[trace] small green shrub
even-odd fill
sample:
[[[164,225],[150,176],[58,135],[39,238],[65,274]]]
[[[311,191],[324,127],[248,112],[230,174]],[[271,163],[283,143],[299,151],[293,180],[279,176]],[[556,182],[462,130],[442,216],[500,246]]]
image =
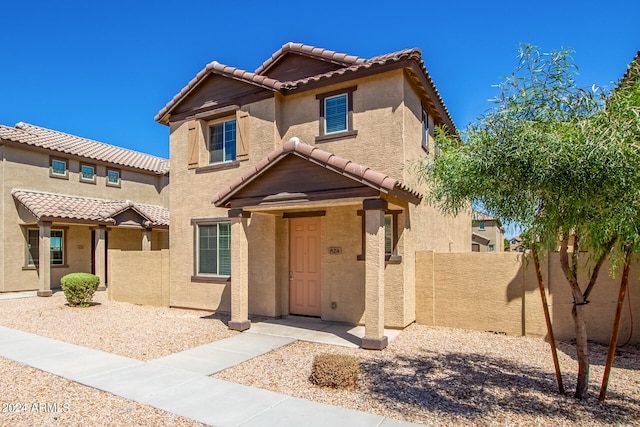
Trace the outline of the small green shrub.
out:
[[[90,306],[91,300],[99,285],[100,280],[99,277],[89,273],[72,273],[61,277],[61,286],[69,306],[75,307],[76,306],[86,307]]]
[[[312,371],[309,380],[315,385],[327,387],[349,389],[353,389],[357,386],[357,382],[360,374],[360,362],[356,357],[348,355],[330,354],[323,354],[315,357],[313,362]]]

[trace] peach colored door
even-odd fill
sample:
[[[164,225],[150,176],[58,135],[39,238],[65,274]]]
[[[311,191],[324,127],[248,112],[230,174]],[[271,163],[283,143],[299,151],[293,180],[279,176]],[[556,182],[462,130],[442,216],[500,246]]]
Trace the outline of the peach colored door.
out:
[[[290,288],[289,292],[290,298],[290,313],[295,314],[313,316],[321,316],[320,263],[320,218],[315,216],[310,218],[290,218]]]

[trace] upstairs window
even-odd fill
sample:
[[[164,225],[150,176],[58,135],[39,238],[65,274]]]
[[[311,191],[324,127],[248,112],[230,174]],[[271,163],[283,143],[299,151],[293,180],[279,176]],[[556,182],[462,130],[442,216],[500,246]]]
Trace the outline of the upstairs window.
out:
[[[64,159],[54,158],[50,158],[50,177],[60,178],[64,179],[68,179],[68,174],[67,161]]]
[[[350,87],[316,95],[320,105],[319,120],[319,136],[316,137],[316,142],[320,142],[330,140],[347,137],[355,137],[358,132],[354,130],[353,119],[353,94],[357,86]]]
[[[479,224],[479,230],[485,230],[485,225],[484,221],[480,221]]]
[[[427,111],[423,109],[422,112],[422,146],[424,150],[428,153],[429,153],[429,117]]]
[[[116,169],[107,169],[107,179],[106,184],[109,186],[120,187],[121,185],[120,171]]]
[[[327,134],[344,131],[348,129],[347,125],[348,121],[347,108],[347,94],[343,94],[327,98],[324,99],[325,107],[325,134]]]
[[[96,179],[95,173],[96,169],[94,165],[82,164],[81,163],[80,177],[80,181],[85,182],[91,183],[95,183]]]
[[[234,119],[210,126],[209,151],[209,159],[210,163],[219,163],[232,161],[236,160],[236,119]]]

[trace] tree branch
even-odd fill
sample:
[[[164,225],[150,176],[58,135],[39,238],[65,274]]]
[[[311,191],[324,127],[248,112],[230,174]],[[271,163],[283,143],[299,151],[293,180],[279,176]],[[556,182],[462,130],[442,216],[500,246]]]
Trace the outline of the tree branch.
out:
[[[617,239],[613,238],[605,245],[605,250],[598,260],[592,272],[588,285],[583,294],[583,298],[586,302],[592,290],[595,285],[601,267],[609,253],[614,244]]]

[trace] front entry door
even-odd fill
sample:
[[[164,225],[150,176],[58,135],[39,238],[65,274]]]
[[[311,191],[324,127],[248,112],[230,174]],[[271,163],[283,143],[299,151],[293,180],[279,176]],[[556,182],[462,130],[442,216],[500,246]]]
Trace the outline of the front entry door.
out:
[[[314,316],[321,316],[320,258],[320,217],[311,217],[309,218],[290,218],[290,225],[290,304],[289,310],[291,314]]]

